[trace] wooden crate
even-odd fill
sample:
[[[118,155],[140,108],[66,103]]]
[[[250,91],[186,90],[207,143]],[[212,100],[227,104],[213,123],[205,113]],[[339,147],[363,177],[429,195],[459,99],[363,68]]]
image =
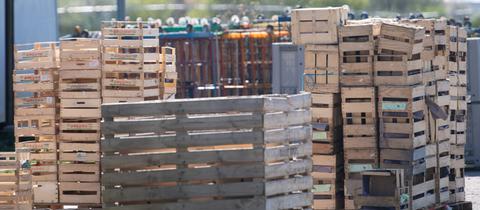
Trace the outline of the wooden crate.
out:
[[[2,187],[0,190],[1,197],[0,198],[0,209],[19,210],[31,210],[33,201],[31,173],[29,162],[29,150],[27,149],[21,148],[16,150],[16,152],[0,152],[0,184]]]
[[[101,160],[102,174],[102,184],[105,189],[102,193],[103,206],[109,209],[165,208],[182,209],[309,209],[312,204],[312,178],[310,174],[312,165],[310,94],[301,94],[288,96],[274,96],[228,97],[119,104],[102,105],[102,132],[105,138],[102,142],[101,148],[103,155]]]
[[[341,123],[340,98],[339,94],[311,94],[312,102],[312,106],[311,110],[312,114],[313,142],[313,154],[333,154],[339,151],[340,147],[341,139]]]
[[[96,70],[101,69],[101,65],[100,60],[101,54],[100,47],[101,49],[100,40],[96,39],[80,38],[71,39],[61,40],[60,45],[60,58],[61,70]]]
[[[339,93],[339,86],[340,82],[339,77],[339,50],[338,45],[305,45],[304,85],[304,89],[309,92],[316,93]]]
[[[292,42],[297,45],[304,44],[334,44],[338,43],[337,26],[344,24],[348,17],[349,7],[330,7],[328,8],[312,8],[296,9],[292,11]]]
[[[100,120],[101,115],[100,111],[101,99],[61,99],[60,116],[60,126],[59,141],[80,141],[84,142],[86,141],[95,142],[100,140]]]
[[[341,168],[341,159],[339,159],[339,155],[315,155],[312,157],[313,163],[312,173],[313,183],[313,189],[312,191],[314,195],[313,205],[313,209],[317,210],[328,209],[339,209],[344,205],[340,205],[343,200],[341,196],[342,193],[341,188],[343,178]]]
[[[395,23],[382,23],[378,40],[378,54],[383,55],[406,55],[410,59],[417,57],[420,58],[423,50],[423,39],[425,35],[425,29],[421,27],[410,25]]]
[[[62,182],[99,182],[100,175],[99,171],[100,151],[100,146],[98,142],[80,143],[64,142],[60,142],[59,147],[59,180]]]
[[[177,87],[178,75],[176,72],[167,72],[163,73],[160,73],[160,78],[163,78],[160,88],[160,98],[163,99],[171,99],[175,98],[175,95],[177,91]]]
[[[400,196],[409,192],[408,187],[404,185],[404,175],[402,170],[388,169],[378,169],[376,170],[368,170],[362,173],[362,180],[365,180],[364,185],[359,189],[357,191],[350,201],[348,209],[378,208],[383,208],[395,210],[403,209],[409,205],[408,201],[401,202]]]
[[[156,27],[150,28],[148,23],[140,22],[110,21],[112,22],[103,22],[102,29],[103,53],[102,60],[102,95],[105,102],[121,102],[132,101],[155,100],[159,99],[160,89],[160,80],[158,72],[161,70],[160,59],[161,56],[158,37],[159,33]]]
[[[56,142],[49,142],[39,141],[41,142],[33,141],[28,141],[24,142],[16,142],[16,148],[25,148],[30,150],[31,169],[32,175],[32,181],[57,181],[57,168],[56,164],[57,160],[57,147]]]
[[[78,98],[76,99],[85,98],[101,98],[101,70],[61,70],[59,73],[59,96],[61,99],[72,98]]]
[[[341,89],[342,95],[342,106],[343,128],[343,144],[345,149],[356,148],[377,148],[377,142],[376,138],[377,134],[376,124],[377,120],[376,109],[376,92],[374,87],[346,87]]]
[[[97,204],[101,203],[101,188],[100,183],[96,182],[97,183],[87,183],[65,182],[59,182],[59,199],[60,203],[69,204]]]
[[[466,119],[467,113],[467,102],[466,100],[467,88],[463,86],[450,86],[450,98],[450,122],[449,126],[450,130],[450,144],[457,144],[462,145],[466,143],[466,133],[467,123]]]
[[[408,150],[420,147],[426,145],[425,101],[425,91],[424,86],[419,85],[417,86],[406,87],[390,86],[380,86],[378,89],[378,106],[380,118],[379,131],[380,129],[380,137],[379,142],[380,148],[393,149],[404,149]]]
[[[384,85],[413,85],[422,83],[423,79],[422,78],[423,61],[420,59],[410,59],[405,55],[391,55],[383,54],[381,55],[376,55],[374,58],[374,80],[375,86]]]
[[[58,185],[57,181],[53,182],[54,181],[35,181],[37,182],[33,182],[33,186],[34,202],[35,205],[40,204],[47,204],[58,203]]]
[[[378,163],[379,153],[376,148],[361,148],[359,149],[353,148],[349,149],[344,149],[344,159],[345,181],[344,185],[345,191],[345,209],[351,209],[353,202],[353,197],[355,190],[361,187],[362,180],[361,179],[361,174],[363,171],[378,168]]]
[[[401,20],[401,23],[411,24],[422,27],[425,27],[425,35],[423,41],[423,51],[421,52],[421,56],[423,60],[427,61],[432,60],[435,55],[435,35],[434,37],[435,31],[435,19],[409,19],[407,20]]]
[[[374,34],[375,28],[381,26],[378,24],[357,24],[355,25],[346,25],[339,28],[340,71],[341,72],[340,81],[342,86],[352,86],[373,85],[373,58],[375,47],[374,37],[379,34]]]
[[[15,69],[19,70],[30,69],[47,69],[58,68],[59,64],[57,43],[53,42],[38,42],[31,44],[15,45],[14,51],[14,55]]]

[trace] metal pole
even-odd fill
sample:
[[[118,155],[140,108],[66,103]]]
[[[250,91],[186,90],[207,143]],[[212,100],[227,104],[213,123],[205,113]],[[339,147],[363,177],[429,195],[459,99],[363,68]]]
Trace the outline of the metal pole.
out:
[[[14,64],[13,56],[14,46],[14,0],[6,0],[5,3],[6,36],[6,54],[5,52],[6,58],[6,73],[5,77],[6,81],[5,85],[6,95],[6,125],[13,125],[13,88],[12,79]]]
[[[117,20],[124,20],[124,19],[126,15],[126,0],[117,0]]]

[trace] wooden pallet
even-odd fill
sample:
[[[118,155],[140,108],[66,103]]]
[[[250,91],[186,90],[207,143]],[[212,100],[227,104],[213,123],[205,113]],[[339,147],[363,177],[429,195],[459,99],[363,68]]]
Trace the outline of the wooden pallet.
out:
[[[311,94],[312,102],[312,109],[311,107],[312,116],[313,138],[312,137],[313,145],[313,154],[333,154],[339,151],[341,140],[340,134],[341,130],[341,120],[339,120],[341,115],[340,108],[340,98],[339,94]]]
[[[425,29],[421,27],[410,25],[395,23],[382,23],[378,40],[378,54],[382,55],[386,54],[401,55],[406,55],[410,59],[416,57],[420,57],[420,54],[423,50],[423,39],[425,35]]]
[[[100,49],[101,47],[100,40],[96,39],[80,38],[71,39],[61,40],[60,45],[60,56],[61,70],[96,70],[101,69],[101,65],[100,61],[101,53]]]
[[[314,8],[296,9],[292,11],[292,42],[295,44],[335,44],[338,42],[337,27],[339,25],[343,25],[348,18],[349,7],[331,7],[329,8]]]
[[[341,159],[339,159],[339,155],[314,155],[312,158],[313,161],[312,176],[314,182],[312,191],[314,195],[313,205],[313,209],[317,210],[330,209],[340,209],[342,205],[340,203],[344,200],[341,196],[341,183],[343,178],[341,170]]]
[[[393,149],[404,149],[408,150],[420,147],[426,145],[426,138],[425,105],[425,98],[424,100],[425,91],[424,86],[420,85],[409,87],[381,86],[378,89],[378,103],[380,119],[380,137],[379,142],[380,148]]]
[[[102,173],[102,184],[105,189],[102,193],[104,207],[114,209],[151,208],[196,209],[288,209],[292,208],[309,209],[312,204],[311,183],[311,118],[309,109],[311,102],[310,94],[301,94],[288,96],[261,96],[180,100],[102,105],[102,131],[105,138],[102,142],[101,148],[103,155],[101,161]]]
[[[304,89],[309,92],[316,93],[339,93],[339,86],[340,82],[339,77],[339,71],[340,67],[339,58],[339,50],[338,45],[306,45],[305,48],[304,83]]]
[[[411,60],[405,55],[393,55],[383,54],[374,56],[374,80],[375,86],[386,85],[413,85],[422,83],[423,79],[422,78],[423,61],[421,59],[417,59]]]
[[[53,42],[37,42],[33,44],[15,45],[14,51],[14,55],[15,69],[19,70],[28,69],[45,69],[58,68],[59,63],[58,62],[58,50],[57,43]]]
[[[379,30],[374,27],[379,27],[379,24],[366,24],[362,25],[358,24],[356,25],[346,25],[342,27],[339,27],[339,39],[340,61],[340,67],[341,73],[340,80],[342,87],[351,86],[373,85],[373,58],[375,47],[374,37],[378,35],[373,32]]]
[[[161,70],[160,59],[160,50],[158,38],[159,32],[156,28],[150,28],[147,23],[139,22],[110,21],[112,22],[103,22],[102,29],[103,53],[102,60],[102,95],[106,103],[113,102],[156,100],[159,98],[160,90],[160,80],[158,72]]]
[[[0,184],[2,187],[0,190],[1,197],[0,198],[0,209],[21,210],[28,210],[32,209],[33,198],[32,189],[31,171],[29,167],[29,153],[28,149],[19,148],[16,152],[0,152]]]

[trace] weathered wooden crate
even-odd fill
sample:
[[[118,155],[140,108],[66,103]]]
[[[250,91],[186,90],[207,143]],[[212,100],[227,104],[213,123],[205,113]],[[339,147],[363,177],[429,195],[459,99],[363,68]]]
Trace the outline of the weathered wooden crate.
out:
[[[411,178],[404,174],[404,172],[400,169],[379,169],[377,170],[369,170],[362,173],[363,186],[356,191],[356,195],[354,196],[356,209],[368,207],[369,208],[385,208],[398,210],[403,209],[425,209],[430,206],[435,204],[435,195],[434,191],[435,185],[434,178],[432,182],[424,182],[416,185],[412,185],[412,182],[419,182],[418,178],[423,179],[422,177]],[[401,199],[401,197],[406,195],[409,195],[409,200]],[[431,191],[421,191],[427,189],[431,189]]]
[[[58,53],[58,43],[52,42],[36,42],[38,43],[19,45],[15,45],[14,54],[15,65],[15,69],[19,70],[30,69],[45,69],[58,68],[59,64]]]
[[[378,40],[378,54],[382,55],[385,54],[402,55],[406,55],[410,59],[416,57],[420,58],[423,50],[423,39],[425,35],[425,29],[421,27],[410,25],[395,23],[382,23]]]
[[[140,22],[110,21],[112,22],[103,22],[102,29],[102,42],[103,46],[102,57],[102,95],[105,102],[127,102],[132,101],[155,100],[159,98],[160,90],[160,79],[158,74],[161,69],[160,58],[161,56],[158,37],[159,33],[158,29],[154,27],[150,27],[148,23]]]
[[[339,50],[338,45],[305,45],[304,80],[304,89],[309,92],[316,93],[339,93],[339,83],[340,85],[339,74]]]
[[[101,47],[100,40],[96,39],[80,38],[71,39],[61,40],[60,45],[60,70],[96,70],[101,69],[101,53],[100,49]]]
[[[100,140],[100,121],[101,115],[100,111],[101,99],[91,98],[93,99],[61,99],[59,133],[59,140],[64,141],[79,141],[84,142],[88,141],[92,142],[96,142]]]
[[[24,148],[30,150],[30,157],[32,177],[32,181],[57,181],[57,165],[56,167],[57,159],[57,147],[56,142],[47,142],[39,141],[41,142],[33,141],[27,141],[23,142],[16,142],[16,148]]]
[[[15,134],[17,137],[21,137],[25,136],[26,137],[45,136],[54,135],[56,134],[55,115],[35,115],[31,116],[14,116],[15,130]]]
[[[13,152],[0,152],[0,185],[2,186],[0,190],[0,209],[19,210],[31,210],[33,201],[31,172],[29,163],[30,159],[28,149],[20,148]]]
[[[466,140],[466,133],[467,123],[466,119],[467,113],[467,88],[464,86],[450,86],[450,107],[449,105],[450,111],[450,122],[449,126],[450,130],[450,140],[451,144],[457,144],[461,145],[465,144]]]
[[[380,129],[380,137],[379,142],[380,148],[393,149],[404,149],[409,150],[423,146],[426,144],[426,140],[425,99],[425,89],[423,85],[416,86],[408,86],[404,87],[392,86],[380,86],[378,89],[378,106],[380,118],[379,131]]]
[[[100,153],[100,146],[98,142],[82,143],[60,142],[59,147],[59,180],[62,182],[99,182],[100,175],[99,171]]]
[[[424,44],[423,43],[424,49],[422,53],[421,51],[422,59],[427,60],[431,60],[435,56],[446,56],[447,50],[447,40],[446,33],[447,23],[446,19],[411,19],[409,20],[403,20],[400,22],[404,23],[413,24],[417,26],[424,27],[425,31]]]
[[[292,42],[297,45],[302,44],[334,44],[338,43],[337,26],[344,24],[348,17],[349,7],[331,7],[329,8],[314,8],[296,9],[292,11]]]
[[[57,203],[59,202],[58,193],[58,181],[34,181],[33,183],[34,203],[35,207],[39,204],[48,204]]]
[[[160,73],[160,78],[164,78],[163,79],[160,85],[160,98],[163,99],[170,99],[175,98],[175,95],[177,91],[178,74],[175,72],[167,72],[163,73]]]
[[[354,148],[377,148],[377,142],[376,138],[377,134],[376,124],[377,120],[376,109],[376,92],[374,87],[345,87],[341,89],[342,95],[342,106],[343,128],[343,141],[345,149]]]
[[[390,55],[384,54],[382,55],[376,55],[374,58],[374,80],[375,86],[384,85],[413,85],[422,83],[423,79],[422,78],[423,61],[420,59],[408,59],[406,55]]]
[[[338,155],[315,155],[312,157],[313,161],[312,175],[313,181],[313,209],[318,210],[330,210],[339,209],[344,205],[340,205],[344,198],[341,198],[341,191],[340,184],[343,178],[341,171],[341,159],[338,158]]]
[[[350,86],[373,85],[373,58],[375,47],[374,37],[378,35],[373,33],[378,30],[374,28],[381,26],[378,24],[357,24],[355,25],[346,25],[339,28],[340,74],[341,72],[340,81],[342,86]]]
[[[312,204],[312,179],[310,175],[312,165],[311,122],[310,106],[311,102],[310,93],[289,96],[281,95],[243,97],[178,100],[119,104],[102,104],[102,131],[104,138],[101,142],[101,152],[102,184],[105,189],[102,193],[102,201],[105,209],[160,208],[188,209],[309,209]]]
[[[61,70],[59,73],[59,88],[58,90],[60,99],[69,98],[101,98],[101,70]]]
[[[465,149],[464,145],[450,145],[450,168],[449,181],[450,199],[449,197],[450,202],[465,201],[464,185],[465,186],[464,174],[465,170],[465,164],[464,155]]]
[[[311,94],[312,102],[312,106],[311,110],[312,114],[313,142],[313,154],[334,154],[335,152],[339,152],[339,146],[341,142],[341,115],[340,106],[341,99],[339,94]]]
[[[362,171],[378,168],[379,153],[376,148],[358,148],[360,149],[353,148],[348,149],[344,149],[344,161],[345,179],[344,181],[345,209],[352,209],[353,203],[353,196],[356,190],[360,188],[362,183],[361,174]]]
[[[59,182],[59,202],[66,204],[97,204],[101,203],[101,188],[100,183],[96,182],[92,183],[78,182]]]

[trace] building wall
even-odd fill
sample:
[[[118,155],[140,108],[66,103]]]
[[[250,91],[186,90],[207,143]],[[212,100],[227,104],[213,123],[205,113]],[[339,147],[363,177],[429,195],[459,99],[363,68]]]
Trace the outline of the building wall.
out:
[[[14,19],[15,29],[14,28],[15,36],[15,44],[22,44],[43,41],[53,41],[57,40],[57,11],[56,0],[14,0],[14,10],[15,15]]]

